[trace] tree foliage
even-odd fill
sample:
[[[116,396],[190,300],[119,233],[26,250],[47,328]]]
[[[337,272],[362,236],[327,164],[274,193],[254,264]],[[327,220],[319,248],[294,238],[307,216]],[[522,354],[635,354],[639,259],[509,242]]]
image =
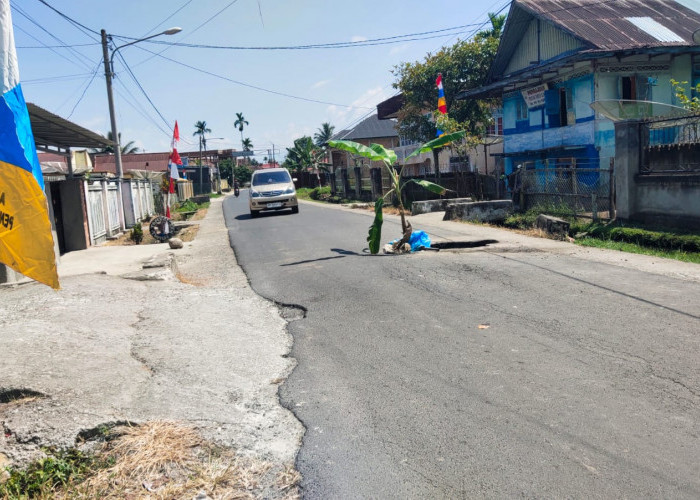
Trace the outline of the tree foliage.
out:
[[[232,184],[234,178],[238,180],[240,184],[250,181],[252,174],[252,170],[248,165],[242,164],[235,164],[231,158],[220,161],[219,166],[221,177],[226,179]]]
[[[314,135],[314,142],[317,147],[323,147],[327,142],[333,135],[335,128],[334,126],[325,121]]]
[[[132,154],[140,152],[140,148],[136,146],[134,141],[130,141],[125,144],[122,144],[121,136],[121,132],[118,133],[121,154]],[[113,145],[110,145],[100,149],[93,149],[93,152],[99,154],[114,154],[114,149]],[[108,140],[113,143],[113,135],[111,131],[108,131],[106,135]]]
[[[311,137],[304,136],[295,140],[293,148],[287,148],[287,154],[285,162],[285,167],[297,173],[311,169],[318,170],[323,164],[323,160],[325,157],[325,151],[315,146]]]
[[[398,114],[400,134],[412,140],[425,141],[436,136],[436,126],[430,110],[436,110],[438,97],[435,83],[438,73],[441,73],[449,117],[457,123],[454,129],[466,130],[469,135],[478,135],[483,133],[490,120],[492,103],[470,99],[466,100],[455,100],[457,94],[462,91],[477,88],[485,84],[491,64],[497,51],[499,40],[505,17],[489,14],[492,25],[490,29],[477,33],[471,40],[459,41],[452,46],[442,48],[434,54],[428,53],[424,60],[395,66],[392,72],[397,80],[392,85],[402,93],[405,102]]]
[[[366,158],[372,161],[381,161],[389,174],[391,181],[392,189],[382,197],[375,201],[375,219],[370,227],[367,239],[371,253],[376,254],[379,249],[379,241],[381,237],[382,215],[382,209],[385,198],[396,195],[401,221],[403,237],[394,244],[394,250],[401,249],[404,243],[408,242],[412,232],[412,227],[406,219],[402,192],[407,183],[413,182],[430,191],[443,196],[447,189],[437,184],[424,180],[409,179],[402,182],[401,170],[396,167],[397,157],[396,152],[379,144],[373,143],[368,146],[349,140],[332,140],[327,144],[333,148],[348,152],[354,155]],[[420,146],[405,159],[407,159],[432,150],[443,147],[453,142],[460,141],[465,135],[464,130],[436,138]]]
[[[211,133],[211,129],[207,127],[206,121],[197,121],[194,126],[195,130],[193,133],[193,136],[199,136],[199,140],[200,140],[204,150],[206,148],[206,141],[205,134]]]

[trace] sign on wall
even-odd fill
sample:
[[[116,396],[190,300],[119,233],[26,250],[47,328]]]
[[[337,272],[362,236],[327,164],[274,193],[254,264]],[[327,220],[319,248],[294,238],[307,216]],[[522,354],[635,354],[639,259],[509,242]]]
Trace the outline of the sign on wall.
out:
[[[521,91],[523,97],[527,106],[529,109],[536,108],[544,106],[545,102],[545,91],[549,89],[546,84],[542,84],[535,87]]]

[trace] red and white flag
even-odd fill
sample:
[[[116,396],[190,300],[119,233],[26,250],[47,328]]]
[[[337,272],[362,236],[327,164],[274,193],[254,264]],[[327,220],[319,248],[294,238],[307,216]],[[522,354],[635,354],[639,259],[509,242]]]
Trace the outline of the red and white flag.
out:
[[[166,208],[166,216],[170,219],[170,194],[175,192],[175,180],[179,179],[178,165],[182,165],[182,161],[177,150],[177,144],[179,140],[179,128],[176,120],[173,134],[172,147],[169,159],[169,187]]]

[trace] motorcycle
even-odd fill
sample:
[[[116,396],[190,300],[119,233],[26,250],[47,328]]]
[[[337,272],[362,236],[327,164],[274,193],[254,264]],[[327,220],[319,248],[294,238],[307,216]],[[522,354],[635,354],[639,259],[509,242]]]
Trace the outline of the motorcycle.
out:
[[[235,197],[238,197],[240,194],[240,189],[237,185],[235,186],[234,187],[234,193]]]

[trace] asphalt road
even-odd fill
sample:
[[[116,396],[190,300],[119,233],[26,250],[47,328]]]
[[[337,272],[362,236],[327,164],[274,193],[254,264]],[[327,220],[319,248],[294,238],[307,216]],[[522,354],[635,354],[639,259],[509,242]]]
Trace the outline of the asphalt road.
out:
[[[502,252],[485,247],[467,252],[423,252],[407,256],[369,256],[363,250],[371,215],[303,204],[298,215],[274,214],[253,220],[247,215],[247,192],[226,200],[224,206],[230,238],[238,260],[256,292],[280,303],[301,305],[307,317],[289,324],[297,367],[280,391],[281,399],[305,425],[306,433],[297,461],[305,498],[639,497],[699,498],[700,490],[700,285],[579,257],[538,251]],[[384,224],[384,240],[399,235],[399,226],[390,221]]]

